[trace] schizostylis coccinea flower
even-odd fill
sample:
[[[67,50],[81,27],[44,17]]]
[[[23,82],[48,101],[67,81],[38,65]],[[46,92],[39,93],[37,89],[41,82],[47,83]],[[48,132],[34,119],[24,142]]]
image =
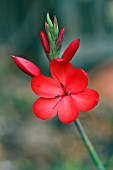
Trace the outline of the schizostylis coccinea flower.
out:
[[[35,76],[32,80],[31,86],[33,91],[38,95],[41,97],[37,100],[35,102],[33,105],[33,110],[36,116],[41,119],[43,120],[47,120],[51,118],[52,118],[58,114],[60,121],[66,124],[70,123],[76,120],[80,112],[81,111],[85,112],[90,110],[94,107],[95,107],[98,102],[99,98],[99,94],[94,90],[89,88],[87,88],[88,82],[88,77],[85,71],[79,68],[74,68],[71,63],[66,60],[62,59],[55,59],[50,61],[50,69],[52,78],[43,75]]]

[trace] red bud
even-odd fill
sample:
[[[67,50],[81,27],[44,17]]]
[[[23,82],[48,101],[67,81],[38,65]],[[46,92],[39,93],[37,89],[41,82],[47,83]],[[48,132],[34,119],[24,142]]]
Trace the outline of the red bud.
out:
[[[58,37],[56,40],[56,49],[58,50],[60,46],[61,46],[64,39],[64,32],[65,28],[63,27],[62,27],[59,32]]]
[[[36,76],[40,75],[41,73],[40,69],[34,64],[30,61],[20,57],[12,56],[11,56],[14,60],[17,66],[20,70],[33,77]]]
[[[54,16],[54,24],[57,29],[58,25],[58,24],[56,16]]]
[[[76,39],[78,40],[75,40],[69,44],[69,45],[64,52],[62,56],[62,58],[63,58],[69,61],[73,58],[75,54],[79,47],[80,43],[80,39]]]
[[[48,25],[46,21],[45,22],[45,29],[48,36],[49,30]]]
[[[40,31],[40,37],[42,44],[43,47],[45,52],[48,53],[50,52],[50,46],[48,41],[47,38],[46,34],[42,31]]]

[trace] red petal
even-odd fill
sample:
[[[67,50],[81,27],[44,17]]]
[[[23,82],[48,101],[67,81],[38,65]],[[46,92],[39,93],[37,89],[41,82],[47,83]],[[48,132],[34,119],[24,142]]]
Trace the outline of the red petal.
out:
[[[59,96],[63,94],[63,90],[58,82],[51,78],[46,76],[40,75],[41,76],[36,76],[32,79],[31,86],[33,91],[37,94],[42,97],[49,98],[56,98],[54,97]]]
[[[71,63],[63,59],[53,59],[55,60],[51,60],[50,63],[50,68],[52,77],[56,80],[61,83],[65,86],[67,77],[70,73],[70,71],[71,73],[74,69]]]
[[[69,44],[69,45],[64,52],[62,56],[62,58],[63,58],[69,61],[72,59],[79,47],[80,43],[80,39],[76,39],[78,40],[75,40]]]
[[[61,98],[48,99],[44,98],[40,98],[34,102],[33,106],[33,110],[36,116],[41,119],[44,120],[50,119],[51,118],[55,116],[56,116],[57,112],[57,107],[54,106],[57,104],[60,99]]]
[[[75,95],[72,95],[73,98],[76,102],[80,110],[81,111],[85,112],[90,110],[94,108],[92,107],[95,107],[97,104],[99,100],[99,95],[95,90],[89,89],[88,88],[86,89],[82,92]]]
[[[45,52],[48,53],[50,52],[50,47],[46,34],[42,31],[40,31],[40,37],[42,44],[43,47]]]
[[[58,105],[58,116],[61,122],[65,123],[66,124],[70,123],[74,121],[75,121],[79,114],[79,110],[77,105],[75,101],[69,96],[66,96],[62,98]]]
[[[27,74],[33,77],[33,76],[37,76],[41,74],[41,72],[39,68],[31,62],[30,61],[20,57],[12,56],[11,56],[14,60],[18,68]]]
[[[70,72],[72,73],[68,76],[66,86],[66,90],[71,93],[76,93],[80,92],[84,90],[88,84],[88,78],[87,73],[83,70],[79,68],[77,68],[72,72]]]

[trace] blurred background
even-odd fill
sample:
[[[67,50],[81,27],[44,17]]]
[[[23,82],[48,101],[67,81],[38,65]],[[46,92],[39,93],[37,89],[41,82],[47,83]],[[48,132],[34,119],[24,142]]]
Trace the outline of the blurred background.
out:
[[[96,170],[95,166],[92,161],[73,123],[69,125],[65,125],[59,122],[57,117],[48,121],[42,121],[36,118],[32,111],[32,104],[38,97],[31,91],[30,84],[31,78],[20,71],[14,63],[10,55],[14,55],[26,58],[33,62],[41,69],[44,74],[49,74],[48,62],[43,51],[39,37],[39,32],[41,28],[44,32],[44,24],[46,13],[49,12],[52,20],[56,14],[60,28],[65,25],[65,34],[63,46],[61,54],[71,41],[78,38],[81,38],[81,45],[75,57],[72,62],[75,67],[80,67],[87,71],[89,76],[89,87],[96,89],[100,94],[100,101],[98,106],[89,112],[80,114],[80,120],[84,127],[90,139],[94,145],[99,155],[107,170],[113,170],[113,0],[59,0],[55,1],[51,0],[0,0],[0,170],[84,170]]]

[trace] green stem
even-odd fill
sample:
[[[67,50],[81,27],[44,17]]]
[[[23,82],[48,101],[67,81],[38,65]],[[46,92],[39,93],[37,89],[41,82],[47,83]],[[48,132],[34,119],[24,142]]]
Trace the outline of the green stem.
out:
[[[93,146],[88,138],[88,137],[85,132],[79,120],[80,119],[76,119],[76,121],[74,123],[76,126],[78,130],[85,145],[93,161],[96,165],[99,170],[105,170],[105,169],[96,152]]]

